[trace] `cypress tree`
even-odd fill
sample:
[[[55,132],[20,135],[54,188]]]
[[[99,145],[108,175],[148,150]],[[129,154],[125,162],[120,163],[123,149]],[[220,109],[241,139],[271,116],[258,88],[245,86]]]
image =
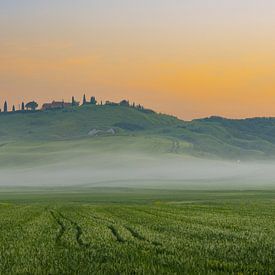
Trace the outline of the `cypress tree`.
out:
[[[83,98],[83,105],[86,105],[87,103],[86,99],[86,95],[84,93]]]
[[[12,108],[12,112],[15,112],[15,106],[13,104]]]
[[[7,101],[5,101],[4,106],[4,112],[8,112],[8,108]]]
[[[25,109],[25,105],[23,101],[21,105],[21,110],[24,111]]]
[[[73,108],[75,105],[76,105],[74,95],[72,98],[72,104],[71,102]]]
[[[97,103],[96,99],[93,95],[90,100],[90,104],[94,105],[98,104]]]

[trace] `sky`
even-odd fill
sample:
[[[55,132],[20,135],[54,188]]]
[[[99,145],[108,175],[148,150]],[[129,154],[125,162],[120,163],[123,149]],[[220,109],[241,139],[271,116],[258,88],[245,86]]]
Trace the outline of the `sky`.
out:
[[[169,113],[187,120],[214,115],[236,118],[263,116],[275,116],[275,0],[108,0],[0,0],[0,106],[5,100],[17,106],[21,101],[37,100],[40,104],[54,99],[69,101],[73,95],[80,100],[84,92],[88,96],[94,95],[100,100],[109,100],[118,101],[123,98],[139,103],[163,113]]]

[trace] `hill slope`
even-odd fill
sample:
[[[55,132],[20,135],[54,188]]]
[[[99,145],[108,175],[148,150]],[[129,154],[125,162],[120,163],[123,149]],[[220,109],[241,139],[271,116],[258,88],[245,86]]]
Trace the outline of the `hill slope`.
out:
[[[115,128],[120,132],[145,132],[154,130],[158,128],[167,127],[174,125],[181,124],[182,122],[171,116],[156,114],[152,112],[139,110],[134,108],[118,106],[94,106],[89,105],[81,107],[64,109],[62,110],[38,112],[0,114],[0,138],[3,140],[16,140],[20,139],[37,140],[59,140],[86,137],[91,130],[96,129],[104,129]]]
[[[135,136],[136,138],[133,144],[137,144],[137,137],[158,137],[160,147],[168,141],[170,145],[158,151],[164,151],[174,153],[187,153],[202,157],[223,157],[232,159],[251,158],[273,158],[275,155],[275,118],[259,118],[240,120],[232,120],[216,117],[185,122],[174,117],[160,114],[145,110],[139,110],[134,108],[118,106],[91,106],[87,106],[54,111],[27,113],[12,113],[0,115],[0,149],[11,142],[19,142],[57,141],[95,138],[88,135],[89,132],[95,129],[105,131],[109,129],[114,129],[116,133],[115,136]],[[121,145],[122,147],[126,146],[124,140]],[[131,143],[131,138],[126,141]],[[111,144],[113,139],[109,138]]]

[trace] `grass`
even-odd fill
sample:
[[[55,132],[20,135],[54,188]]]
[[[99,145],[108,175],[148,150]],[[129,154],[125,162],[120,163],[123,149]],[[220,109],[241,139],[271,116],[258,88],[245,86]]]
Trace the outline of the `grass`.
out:
[[[0,197],[0,229],[5,233],[0,235],[0,274],[7,274],[99,274],[178,274],[187,273],[197,274],[214,273],[273,274],[275,270],[274,250],[275,236],[275,222],[273,218],[275,214],[274,190],[264,191],[200,191],[141,189],[99,189],[80,190],[66,188],[67,191],[54,189],[50,190],[29,189],[1,190]]]
[[[272,164],[267,162],[244,163],[236,162],[239,157],[267,157],[274,153],[273,129],[274,119],[230,120],[215,118],[190,122],[183,122],[173,117],[152,113],[145,113],[135,109],[118,106],[87,106],[78,108],[48,112],[0,114],[0,274],[204,274],[208,273],[219,274],[237,273],[242,274],[275,274],[275,195]],[[103,129],[116,128],[116,136],[88,137],[88,132],[94,128]],[[205,156],[224,156],[236,160],[232,162],[197,159],[188,155]]]
[[[117,158],[117,154],[121,155],[125,154],[130,156],[145,154],[152,157],[163,157],[163,155],[173,154],[179,154],[184,155],[188,154],[191,145],[184,141],[178,141],[175,146],[175,139],[153,135],[122,135],[87,138],[88,137],[70,140],[36,141],[27,140],[10,142],[0,147],[0,165],[1,169],[12,167],[13,169],[19,167],[23,168],[50,165],[73,161],[80,159],[84,160],[95,156],[100,157],[98,156],[109,158]]]
[[[139,132],[141,128],[143,131],[151,131],[155,129],[183,123],[181,121],[171,116],[152,113],[147,114],[133,108],[118,106],[88,106],[79,107],[66,109],[62,110],[27,113],[18,113],[0,114],[0,135],[3,140],[16,140],[20,139],[35,140],[59,140],[86,137],[91,129],[108,129],[112,127],[123,133],[130,127],[130,132]],[[115,127],[116,124],[122,127]]]
[[[161,138],[168,138],[184,142],[190,144],[188,153],[194,155],[201,157],[221,157],[229,159],[267,159],[274,158],[275,150],[275,141],[274,137],[275,129],[275,118],[258,118],[242,120],[232,120],[212,117],[214,118],[196,120],[189,122],[185,122],[172,116],[154,113],[155,112],[144,112],[134,108],[119,106],[83,106],[61,110],[40,112],[0,114],[0,148],[11,142],[24,141],[56,141],[73,140],[87,138],[89,132],[94,129],[106,130],[111,128],[115,129],[117,135],[122,135],[157,136]]]

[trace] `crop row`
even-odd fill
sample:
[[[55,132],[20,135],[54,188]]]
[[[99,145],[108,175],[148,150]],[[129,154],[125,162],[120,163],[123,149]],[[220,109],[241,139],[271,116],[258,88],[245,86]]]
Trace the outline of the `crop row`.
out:
[[[205,273],[210,271],[220,273],[238,272],[249,273],[275,273],[275,221],[271,218],[275,212],[273,204],[268,210],[264,204],[202,204],[179,205],[167,204],[140,206],[128,205],[111,205],[67,204],[51,206],[37,204],[33,205],[0,205],[0,273],[61,274],[74,273],[78,274],[97,273],[107,274],[126,273],[155,273],[164,274],[185,272],[190,273]]]

